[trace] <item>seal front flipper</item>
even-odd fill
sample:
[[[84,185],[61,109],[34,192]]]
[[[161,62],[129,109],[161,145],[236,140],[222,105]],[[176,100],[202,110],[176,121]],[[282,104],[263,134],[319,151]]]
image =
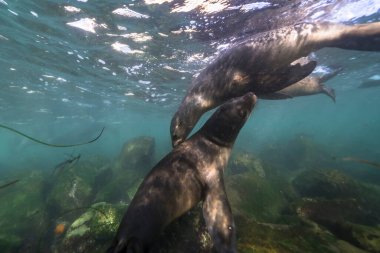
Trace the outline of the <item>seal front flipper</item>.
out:
[[[209,189],[206,193],[205,199],[203,203],[203,216],[205,220],[208,231],[214,243],[214,249],[219,253],[237,253],[236,246],[236,233],[232,213],[227,197],[224,186],[222,175],[218,175],[220,179],[213,179],[212,185],[208,185]]]
[[[317,65],[317,61],[310,61],[303,65],[298,63],[293,65],[293,63],[285,67],[278,69],[273,72],[265,73],[266,77],[261,78],[265,84],[260,86],[260,93],[258,92],[256,93],[260,96],[263,94],[274,93],[283,89],[301,80],[310,75]]]

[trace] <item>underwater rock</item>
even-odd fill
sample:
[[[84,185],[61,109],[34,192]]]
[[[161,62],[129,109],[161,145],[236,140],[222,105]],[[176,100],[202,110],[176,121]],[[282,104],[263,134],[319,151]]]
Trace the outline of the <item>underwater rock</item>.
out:
[[[246,172],[251,171],[255,173],[260,177],[264,178],[266,174],[265,173],[264,167],[261,160],[253,155],[253,154],[246,152],[239,152],[233,154],[229,162],[226,172],[227,175],[233,175],[240,174]]]
[[[342,173],[336,170],[309,170],[300,174],[293,182],[293,186],[303,199],[301,206],[309,210],[308,212],[317,214],[322,217],[322,214],[325,213],[325,219],[338,219],[333,214],[335,213],[343,219],[354,222],[364,224],[373,224],[380,223],[380,201],[378,197],[380,194],[380,189],[374,186],[361,183]]]
[[[78,168],[75,167],[61,172],[58,177],[50,178],[45,189],[47,196],[46,200],[48,208],[48,212],[54,216],[68,210],[74,209],[78,207],[82,207],[90,205],[92,198],[92,183],[89,178],[78,176]]]
[[[343,221],[338,221],[334,222],[330,221],[331,222],[323,225],[328,228],[335,235],[339,238],[348,242],[357,247],[369,252],[380,253],[380,227],[373,227],[362,225],[352,223]]]
[[[360,185],[354,180],[350,177],[336,170],[330,170],[327,169],[323,170],[307,170],[298,175],[293,181],[293,185],[298,192],[302,197],[308,197],[312,198],[317,197],[323,197],[328,199],[337,198],[354,198],[359,196],[361,192],[360,189]]]
[[[118,157],[117,166],[122,170],[135,170],[139,171],[144,176],[151,168],[154,156],[155,141],[154,138],[146,136],[141,136],[128,141],[124,144],[120,153]]]
[[[154,150],[154,139],[149,137],[140,137],[126,143],[117,161],[110,165],[103,167],[95,178],[95,202],[101,202],[116,203],[120,202],[127,203],[132,199],[145,175],[150,169]],[[122,166],[123,163],[126,166]]]
[[[380,252],[380,227],[373,227],[374,224],[379,224],[379,218],[374,215],[374,211],[370,210],[355,199],[338,199],[334,200],[314,199],[304,199],[298,204],[296,212],[300,218],[310,220],[325,227],[337,237],[365,250],[372,252]]]
[[[237,229],[238,253],[269,253],[273,252],[288,253],[322,253],[364,253],[366,252],[346,242],[334,237],[331,233],[324,229],[319,227],[311,226],[306,223],[298,222],[294,222],[290,225],[286,224],[260,223],[241,215],[237,215],[234,217]]]
[[[22,172],[14,177],[21,178],[19,182],[11,187],[2,189],[0,194],[1,198],[0,205],[0,252],[26,252],[21,249],[36,248],[39,238],[40,233],[46,229],[47,225],[47,220],[45,211],[45,204],[42,193],[44,185],[43,181],[44,177],[43,173],[36,171],[30,171],[28,172]]]
[[[325,225],[331,223],[346,221],[349,221],[357,223],[367,224],[372,222],[376,222],[377,219],[361,206],[359,201],[352,199],[336,199],[332,200],[320,199],[303,198],[302,200],[297,201],[295,211],[300,218],[311,220],[319,224]]]
[[[380,228],[379,226],[375,227],[371,227],[367,226],[348,223],[345,223],[345,229],[349,232],[351,232],[350,237],[354,238],[353,244],[370,252],[380,253]]]
[[[95,202],[101,202],[103,201],[111,203],[117,203],[121,202],[125,203],[129,203],[132,198],[136,192],[138,187],[143,179],[136,171],[125,171],[118,174],[119,175],[114,175],[103,187],[99,189],[95,196]]]
[[[300,218],[306,220],[310,220],[326,228],[337,237],[368,252],[380,252],[380,228],[375,224],[380,224],[380,206],[378,197],[380,193],[379,188],[372,186],[363,184],[336,170],[310,170],[300,174],[293,182],[294,186],[303,198],[293,203],[295,207],[295,211]]]
[[[226,191],[234,214],[241,213],[259,221],[268,222],[272,222],[280,218],[282,211],[290,201],[294,198],[295,194],[290,184],[283,178],[273,175],[268,175],[264,178],[260,176],[260,174],[255,171],[249,171],[249,172],[241,174],[226,176],[225,179]]]
[[[60,252],[81,253],[90,252],[94,253],[99,252],[105,252],[117,230],[123,214],[126,209],[126,205],[110,205],[112,204],[102,203],[97,203],[88,208],[83,214],[73,221],[65,233],[63,238],[56,240],[56,242],[53,246],[55,252]]]
[[[20,247],[21,247],[22,241],[22,236],[17,236],[12,234],[8,234],[7,232],[5,233],[0,233],[0,248],[2,252],[17,252]]]

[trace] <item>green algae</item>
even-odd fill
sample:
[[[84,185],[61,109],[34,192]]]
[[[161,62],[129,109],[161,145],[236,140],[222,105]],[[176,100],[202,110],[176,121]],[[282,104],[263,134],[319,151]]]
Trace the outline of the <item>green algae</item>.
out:
[[[94,204],[86,210],[72,222],[64,236],[64,238],[55,244],[57,251],[62,252],[104,252],[115,235],[123,214],[126,209],[126,205],[113,205],[103,202]]]

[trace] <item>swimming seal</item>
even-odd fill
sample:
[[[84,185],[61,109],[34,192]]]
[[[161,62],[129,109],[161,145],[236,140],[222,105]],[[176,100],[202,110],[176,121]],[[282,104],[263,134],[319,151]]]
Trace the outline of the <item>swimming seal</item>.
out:
[[[225,191],[223,179],[223,171],[227,164],[232,147],[240,131],[250,114],[256,102],[256,97],[252,92],[245,95],[228,101],[217,110],[197,133],[176,147],[154,167],[141,184],[121,222],[116,236],[111,246],[107,252],[112,253],[126,252],[141,253],[147,253],[152,249],[155,240],[165,227],[174,220],[188,211],[198,203],[203,200],[203,215],[208,230],[213,240],[215,250],[219,253],[236,253],[235,229],[230,206]]]
[[[326,73],[320,76],[317,76],[312,74],[294,84],[291,85],[281,90],[274,93],[270,94],[261,95],[260,98],[265,99],[275,100],[282,99],[287,99],[302,96],[307,96],[319,94],[324,94],[331,98],[335,104],[336,99],[335,90],[332,88],[325,86],[323,83],[327,81],[337,75],[343,68],[338,68],[329,73]]]
[[[347,25],[325,22],[321,23],[303,23],[257,34],[236,43],[222,53],[196,77],[178,109],[172,119],[170,129],[173,147],[185,140],[203,113],[221,104],[231,98],[240,96],[250,91],[255,93],[259,97],[263,95],[273,93],[301,80],[310,74],[315,67],[315,62],[311,61],[304,65],[299,63],[291,64],[296,60],[324,47],[334,47],[351,50],[380,51],[380,22],[356,25]]]

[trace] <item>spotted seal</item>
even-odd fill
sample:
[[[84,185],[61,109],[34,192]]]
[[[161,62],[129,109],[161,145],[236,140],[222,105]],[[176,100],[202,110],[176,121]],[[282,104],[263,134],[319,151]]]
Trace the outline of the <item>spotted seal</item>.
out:
[[[107,253],[117,253],[121,252],[148,253],[154,245],[155,240],[165,227],[175,219],[187,212],[199,202],[203,200],[203,215],[209,232],[214,243],[215,250],[220,253],[236,253],[235,229],[230,206],[225,191],[223,179],[223,171],[227,164],[232,147],[240,130],[249,116],[256,102],[256,96],[251,92],[241,97],[235,98],[221,106],[210,118],[199,131],[190,138],[176,147],[155,166],[143,181],[128,208],[121,222],[116,236]]]
[[[299,63],[291,64],[296,60],[324,47],[334,47],[351,50],[380,51],[380,22],[355,25],[346,25],[327,22],[320,23],[303,23],[265,32],[251,36],[234,44],[223,52],[196,77],[178,109],[172,119],[170,129],[173,147],[185,140],[201,116],[207,111],[218,106],[232,97],[237,97],[250,91],[255,93],[258,97],[278,91],[301,80],[310,74],[316,66],[315,62],[311,61],[303,65]]]

